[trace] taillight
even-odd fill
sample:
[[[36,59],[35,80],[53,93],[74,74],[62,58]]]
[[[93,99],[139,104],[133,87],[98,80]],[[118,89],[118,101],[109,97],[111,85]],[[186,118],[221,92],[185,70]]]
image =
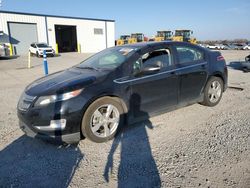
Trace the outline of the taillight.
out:
[[[224,61],[225,60],[223,56],[221,55],[217,57],[217,61]]]

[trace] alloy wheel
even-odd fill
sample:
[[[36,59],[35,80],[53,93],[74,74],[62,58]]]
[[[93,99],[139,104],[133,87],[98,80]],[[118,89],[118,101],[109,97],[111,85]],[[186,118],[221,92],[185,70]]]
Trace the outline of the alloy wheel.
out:
[[[119,120],[120,114],[118,110],[114,105],[110,104],[106,104],[97,108],[92,115],[91,118],[90,124],[91,130],[95,136],[103,138],[105,138],[113,134],[117,129],[119,124]]]
[[[222,92],[222,90],[220,82],[216,80],[217,81],[213,81],[211,84],[210,89],[209,87],[208,93],[209,99],[211,103],[215,103],[220,99]]]

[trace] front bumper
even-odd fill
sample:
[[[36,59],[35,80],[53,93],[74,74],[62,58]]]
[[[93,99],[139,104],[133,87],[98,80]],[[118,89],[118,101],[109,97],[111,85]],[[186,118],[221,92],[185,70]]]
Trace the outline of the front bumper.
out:
[[[34,128],[32,128],[27,125],[21,121],[19,121],[19,126],[22,131],[28,136],[33,138],[37,138],[53,142],[57,142],[61,143],[64,142],[70,144],[75,143],[80,141],[81,137],[81,136],[80,132],[72,133],[73,134],[57,135],[50,135],[43,133],[39,133],[38,131],[34,131]]]
[[[17,113],[20,123],[20,128],[29,136],[33,137],[37,137],[51,140],[52,139],[65,142],[67,143],[80,141],[81,136],[81,125],[82,119],[85,109],[86,100],[84,97],[80,96],[64,101],[53,103],[43,107],[37,107],[33,104],[37,101],[37,97],[28,96],[25,94],[24,100],[23,97],[20,98],[17,109]],[[29,102],[27,106],[27,101]]]
[[[55,53],[56,52],[51,51],[53,52],[46,52],[46,55],[50,56],[48,55],[53,55],[54,57]],[[43,51],[40,51],[38,52],[40,56],[43,56]]]

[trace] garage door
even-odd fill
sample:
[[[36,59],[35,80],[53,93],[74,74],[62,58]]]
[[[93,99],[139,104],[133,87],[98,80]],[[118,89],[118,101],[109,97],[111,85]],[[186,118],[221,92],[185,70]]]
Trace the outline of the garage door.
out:
[[[21,55],[23,54],[27,54],[28,52],[29,47],[32,42],[36,42],[38,41],[37,32],[37,26],[36,24],[24,23],[15,23],[9,22],[8,24],[10,40],[10,43],[13,44],[13,49],[15,54]]]

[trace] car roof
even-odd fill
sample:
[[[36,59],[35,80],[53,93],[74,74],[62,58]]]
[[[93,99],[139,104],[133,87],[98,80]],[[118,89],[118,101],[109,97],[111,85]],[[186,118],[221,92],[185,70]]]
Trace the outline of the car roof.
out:
[[[32,42],[34,43],[30,43],[33,44],[48,44],[45,42]]]
[[[156,46],[164,44],[172,44],[177,42],[168,41],[164,41],[160,42],[148,41],[150,42],[143,42],[131,44],[126,44],[122,46],[124,46],[134,48],[142,48]]]
[[[122,46],[116,46],[119,47],[126,47],[130,48],[143,49],[151,47],[155,47],[160,46],[166,44],[179,45],[177,44],[188,46],[193,46],[197,48],[202,49],[204,50],[205,49],[201,47],[197,45],[196,45],[186,42],[169,41],[164,41],[158,42],[150,41],[148,42],[143,42],[131,44],[126,44]]]

